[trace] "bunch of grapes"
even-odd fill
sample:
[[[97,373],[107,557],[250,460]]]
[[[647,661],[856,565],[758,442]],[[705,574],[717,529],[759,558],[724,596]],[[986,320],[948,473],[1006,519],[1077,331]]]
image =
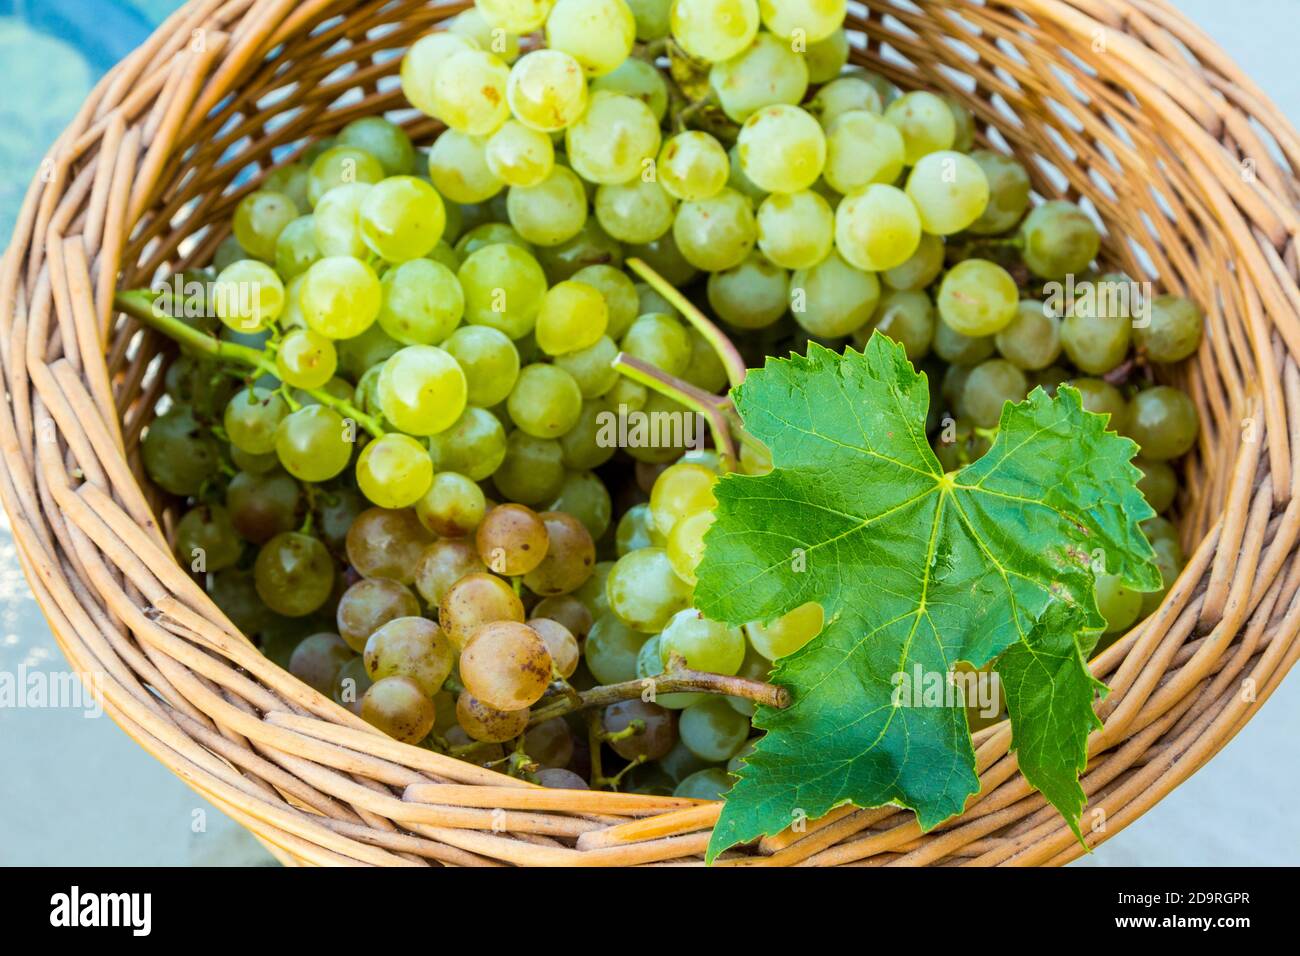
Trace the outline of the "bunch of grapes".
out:
[[[682,442],[618,449],[602,429],[611,416],[685,410],[682,387],[716,395],[729,385],[726,364],[693,315],[711,311],[750,364],[817,343],[843,347],[879,332],[900,342],[933,384],[930,437],[943,465],[956,469],[987,451],[1005,404],[1067,381],[1141,447],[1142,490],[1158,513],[1174,505],[1179,478],[1171,463],[1194,445],[1200,423],[1188,395],[1155,381],[1155,368],[1186,359],[1200,344],[1202,313],[1175,295],[1144,302],[1102,293],[1134,287],[1125,276],[1094,272],[1102,233],[1084,209],[1059,199],[1035,204],[1028,170],[1004,153],[978,146],[974,116],[951,96],[900,90],[882,76],[850,65],[842,0],[480,0],[406,53],[400,82],[408,102],[447,127],[426,148],[382,116],[359,118],[274,171],[240,201],[211,269],[196,273],[204,306],[185,322],[221,347],[186,345],[166,373],[166,398],[141,445],[144,468],[159,487],[190,502],[174,529],[175,548],[235,623],[296,675],[393,736],[559,787],[599,786],[712,798],[725,791],[753,738],[751,698],[693,691],[615,701],[595,710],[564,707],[592,687],[665,677],[677,668],[760,681],[822,629],[822,608],[810,603],[775,621],[734,628],[703,618],[691,601],[720,472],[768,470],[761,448],[745,444],[739,460]],[[1114,635],[1158,603],[1102,575],[1097,598]],[[1172,523],[1160,516],[1146,523],[1168,586],[1184,561]],[[635,256],[661,279],[648,285],[623,268]],[[657,373],[649,379],[620,374],[620,354]]]

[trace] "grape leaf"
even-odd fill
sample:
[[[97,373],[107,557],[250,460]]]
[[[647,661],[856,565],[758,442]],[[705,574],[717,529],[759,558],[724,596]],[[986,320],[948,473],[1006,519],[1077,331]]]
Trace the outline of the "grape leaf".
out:
[[[1106,418],[1084,411],[1077,391],[1063,386],[1054,399],[1038,388],[1022,403],[1005,407],[994,444],[980,460],[946,475],[926,440],[929,386],[891,339],[874,334],[863,351],[838,353],[811,343],[807,356],[767,360],[732,396],[747,431],[769,447],[776,468],[764,476],[727,475],[717,484],[717,519],[707,535],[695,598],[704,615],[732,624],[773,619],[810,600],[827,612],[823,632],[776,667],[773,680],[791,690],[794,703],[785,711],[760,708],[754,723],[765,731],[728,795],[707,855],[846,805],[910,807],[927,831],[959,811],[978,786],[972,745],[961,697],[938,703],[909,694],[935,675],[944,682],[959,662],[994,666],[1003,682],[1020,768],[1076,829],[1085,800],[1077,778],[1086,763],[1086,736],[1097,723],[1092,700],[1103,687],[1089,673],[1085,661],[1105,623],[1094,599],[1095,568],[1103,567],[1136,590],[1156,590],[1161,580],[1139,523],[1154,514],[1136,487],[1135,443],[1106,430]]]

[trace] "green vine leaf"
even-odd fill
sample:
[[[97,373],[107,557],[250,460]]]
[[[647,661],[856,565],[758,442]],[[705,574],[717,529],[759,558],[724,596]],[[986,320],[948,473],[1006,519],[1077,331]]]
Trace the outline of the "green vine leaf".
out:
[[[810,600],[827,612],[823,632],[778,665],[773,680],[791,690],[794,704],[784,711],[760,708],[754,723],[766,731],[729,794],[709,847],[709,860],[730,846],[780,831],[802,816],[815,818],[842,804],[907,806],[927,831],[958,812],[978,787],[972,744],[960,696],[937,704],[909,691],[917,677],[947,680],[959,662],[994,667],[1004,684],[1020,768],[1076,829],[1085,799],[1077,777],[1085,765],[1087,734],[1098,725],[1092,702],[1103,689],[1085,664],[1104,623],[1094,597],[1094,575],[1102,567],[1136,590],[1157,590],[1161,579],[1139,523],[1154,514],[1138,490],[1134,442],[1106,430],[1106,418],[1084,411],[1077,391],[1063,386],[1054,399],[1038,388],[1023,403],[1005,408],[996,440],[984,458],[946,475],[926,440],[928,385],[895,342],[875,334],[862,352],[837,353],[811,343],[807,356],[770,360],[733,393],[746,429],[770,448],[776,468],[766,476],[724,476],[717,487],[717,520],[707,535],[695,601],[705,615],[733,624],[772,619]]]

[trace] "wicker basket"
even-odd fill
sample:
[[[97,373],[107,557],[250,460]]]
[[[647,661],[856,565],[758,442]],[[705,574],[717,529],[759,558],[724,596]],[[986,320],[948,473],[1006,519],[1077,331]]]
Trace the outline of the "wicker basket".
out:
[[[28,193],[0,278],[4,386],[11,400],[0,412],[0,488],[29,581],[70,663],[97,678],[109,714],[144,748],[255,834],[285,863],[618,865],[700,861],[720,805],[653,796],[547,790],[387,738],[275,666],[239,634],[172,556],[165,537],[175,512],[141,480],[137,441],[162,387],[158,338],[112,308],[114,289],[147,285],[157,269],[208,261],[240,196],[283,149],[331,133],[356,116],[404,106],[393,77],[402,48],[465,5],[339,0],[192,0],[97,86]],[[1089,200],[1110,229],[1106,264],[1188,295],[1208,307],[1206,342],[1181,375],[1202,412],[1203,432],[1190,460],[1179,514],[1190,561],[1158,612],[1097,658],[1093,670],[1111,685],[1085,778],[1088,843],[1108,839],[1198,769],[1246,723],[1300,655],[1299,560],[1300,335],[1297,257],[1300,139],[1275,108],[1208,39],[1158,0],[871,0],[853,6],[854,56],[903,84],[948,89],[972,106],[984,141],[1011,150],[1029,167],[1039,194]],[[975,735],[982,788],[962,816],[923,836],[908,811],[845,809],[723,860],[767,864],[1062,864],[1084,852],[1058,815],[1018,774],[1006,723]],[[420,118],[409,128],[427,140],[437,126]]]

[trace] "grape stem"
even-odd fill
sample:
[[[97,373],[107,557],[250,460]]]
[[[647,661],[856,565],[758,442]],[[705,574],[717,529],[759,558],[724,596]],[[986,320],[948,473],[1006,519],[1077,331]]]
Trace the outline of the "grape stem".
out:
[[[717,354],[725,369],[730,387],[734,388],[743,382],[747,371],[743,358],[725,333],[679,291],[641,259],[633,257],[626,260],[625,265],[643,279],[646,283],[679,311],[683,316],[705,339]]]
[[[715,443],[727,471],[734,470],[738,457],[736,436],[733,432],[735,423],[729,420],[719,403],[718,397],[666,373],[657,367],[620,351],[611,364],[621,374],[657,392],[702,415],[708,420]]]
[[[224,341],[199,330],[156,308],[154,294],[145,288],[118,292],[114,299],[114,305],[120,311],[134,318],[143,325],[188,348],[214,359],[244,366],[256,372],[280,377],[273,360],[265,352],[237,343]],[[381,437],[384,431],[378,420],[357,408],[350,402],[321,389],[300,389],[303,393],[309,395],[320,404],[331,408],[347,419],[354,421],[373,437]]]
[[[706,693],[743,698],[768,707],[783,709],[792,701],[786,688],[747,678],[690,670],[680,655],[674,653],[669,660],[667,669],[658,676],[595,687],[578,694],[551,700],[533,709],[529,722],[530,727],[577,710],[601,707],[627,700],[638,699],[650,688],[656,696],[679,693]]]

